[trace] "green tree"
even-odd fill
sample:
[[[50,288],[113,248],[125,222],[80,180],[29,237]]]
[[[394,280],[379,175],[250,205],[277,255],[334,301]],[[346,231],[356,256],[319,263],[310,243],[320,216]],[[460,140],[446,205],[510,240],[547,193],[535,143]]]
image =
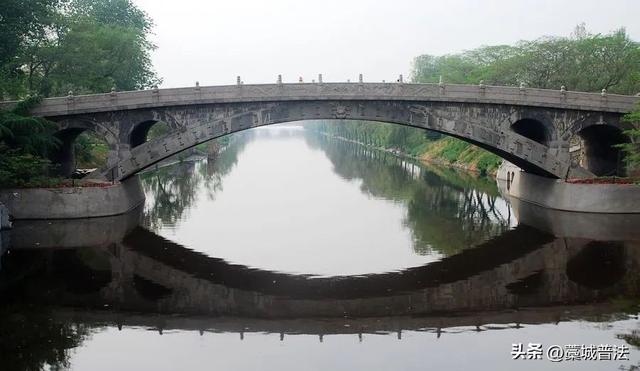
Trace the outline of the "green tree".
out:
[[[39,185],[49,185],[56,183],[59,179],[47,178],[52,169],[51,163],[44,158],[59,146],[59,141],[54,135],[56,128],[55,124],[45,119],[28,116],[29,109],[40,101],[40,97],[31,97],[19,103],[12,111],[0,111],[0,187],[23,187]]]
[[[34,31],[22,36],[17,46],[7,51],[7,57],[0,61],[6,82],[0,86],[2,96],[22,97],[27,91],[45,96],[66,95],[70,90],[80,94],[106,92],[114,86],[121,90],[134,90],[154,86],[160,82],[152,67],[150,53],[156,47],[147,39],[153,25],[149,17],[129,0],[63,0],[51,1],[45,16],[34,18]]]
[[[0,9],[0,98],[6,98],[7,92],[24,93],[23,86],[25,75],[23,69],[23,57],[26,45],[45,38],[48,29],[51,25],[60,2],[59,0],[34,0],[30,1],[16,0],[4,0]]]
[[[640,91],[640,44],[632,40],[623,28],[609,34],[590,34],[583,25],[579,25],[570,37],[545,37],[531,41],[522,41],[514,46],[486,46],[456,54],[440,56],[423,55],[416,58],[413,63],[412,79],[416,82],[438,82],[441,75],[445,83],[454,83],[475,84],[482,80],[487,84],[516,86],[523,82],[529,87],[557,89],[564,85],[568,90],[598,92],[604,88],[613,93],[626,94],[634,94]]]
[[[54,136],[56,128],[55,124],[43,118],[29,116],[29,110],[40,101],[40,97],[30,97],[21,102],[11,111],[0,111],[0,143],[13,150],[28,154],[45,157],[54,149],[58,146],[59,142]]]
[[[635,124],[635,128],[625,131],[625,134],[629,136],[631,142],[619,145],[625,154],[625,158],[631,171],[640,170],[640,105],[638,109],[626,115],[623,119],[627,122]]]

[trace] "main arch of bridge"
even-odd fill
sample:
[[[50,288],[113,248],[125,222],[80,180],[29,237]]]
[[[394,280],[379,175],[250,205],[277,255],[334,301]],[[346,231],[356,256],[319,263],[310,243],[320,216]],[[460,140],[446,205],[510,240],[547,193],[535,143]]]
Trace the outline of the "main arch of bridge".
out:
[[[246,85],[155,90],[47,99],[32,113],[58,121],[61,131],[77,128],[96,131],[111,146],[107,167],[100,170],[107,178],[119,180],[124,179],[164,159],[201,143],[236,132],[260,126],[295,121],[327,119],[344,119],[391,123],[436,131],[472,143],[490,151],[531,173],[565,179],[575,168],[584,171],[577,162],[572,163],[569,149],[573,138],[595,125],[611,127],[618,132],[633,126],[622,121],[620,116],[634,108],[637,97],[504,87],[424,84],[356,83],[314,83],[298,84]],[[145,142],[146,132],[156,122],[164,122],[170,130],[164,136]],[[594,147],[592,136],[585,136],[591,139],[589,146]],[[602,167],[602,162],[592,161]],[[604,153],[600,150],[588,153]]]

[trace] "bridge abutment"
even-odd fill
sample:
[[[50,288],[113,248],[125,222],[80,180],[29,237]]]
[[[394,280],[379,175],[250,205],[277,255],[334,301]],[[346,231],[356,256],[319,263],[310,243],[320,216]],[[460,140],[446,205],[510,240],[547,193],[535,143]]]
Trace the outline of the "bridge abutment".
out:
[[[38,188],[28,189],[10,189],[0,190],[0,202],[5,204],[9,214],[14,220],[29,219],[74,219],[110,216],[123,214],[143,204],[145,197],[140,181],[136,176],[124,181],[97,187]]]
[[[528,173],[508,162],[504,162],[499,169],[497,175],[498,184],[504,195],[535,205],[546,208],[564,211],[587,213],[618,214],[640,214],[640,185],[634,184],[593,184],[573,183],[560,179],[552,179]]]

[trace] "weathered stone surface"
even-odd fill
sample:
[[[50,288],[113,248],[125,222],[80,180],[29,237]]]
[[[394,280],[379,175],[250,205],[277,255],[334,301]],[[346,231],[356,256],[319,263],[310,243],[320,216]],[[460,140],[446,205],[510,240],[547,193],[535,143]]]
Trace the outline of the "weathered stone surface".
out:
[[[105,187],[42,188],[26,189],[9,189],[0,191],[0,202],[4,203],[13,219],[65,219],[88,218],[117,215],[125,213],[135,208],[143,203],[145,198],[141,185],[136,176],[123,182],[119,182],[111,186]]]
[[[460,85],[374,83],[297,83],[285,84],[238,85],[165,89],[125,92],[70,97],[48,98],[32,112],[40,116],[57,116],[101,112],[110,112],[136,109],[203,104],[238,103],[290,101],[303,100],[381,100],[449,102],[497,104],[622,113],[632,110],[640,98],[632,96],[610,95],[603,96],[597,93],[590,93],[554,90],[494,86]],[[15,102],[0,103],[0,108],[10,108]]]
[[[92,130],[105,139],[110,148],[106,168],[101,171],[109,179],[124,179],[153,164],[193,146],[224,135],[254,127],[292,121],[320,119],[353,119],[386,122],[438,131],[480,146],[515,164],[528,172],[555,178],[565,178],[571,169],[580,165],[571,163],[569,152],[570,142],[579,131],[594,125],[607,125],[622,129],[630,128],[630,124],[620,122],[622,114],[631,110],[640,99],[636,97],[510,87],[389,83],[337,83],[241,85],[154,90],[47,99],[32,113],[58,121],[61,131]],[[172,131],[164,137],[138,145],[132,139],[134,131],[158,120],[167,123]],[[520,136],[513,126],[524,121],[544,132],[544,141],[529,134]],[[7,108],[14,103],[3,103],[0,108]]]
[[[637,230],[633,227],[640,222],[640,186],[635,184],[575,184],[553,179],[542,177],[524,172],[512,164],[505,163],[499,168],[497,176],[499,185],[504,194],[529,203],[547,208],[575,213],[568,217],[572,222],[579,217],[584,218],[584,216],[576,216],[577,213],[621,214],[617,216],[611,216],[609,223],[618,220],[617,228],[611,225],[606,227],[607,223],[601,223],[601,233],[594,233],[593,237],[608,235],[607,230],[617,230],[624,226],[631,230]],[[550,218],[539,218],[545,220]]]
[[[140,224],[142,216],[142,205],[124,214],[114,216],[90,218],[32,220],[16,220],[10,233],[12,237],[11,242],[12,248],[21,249],[37,248],[41,249],[66,248],[81,248],[91,246],[109,246],[121,240]]]

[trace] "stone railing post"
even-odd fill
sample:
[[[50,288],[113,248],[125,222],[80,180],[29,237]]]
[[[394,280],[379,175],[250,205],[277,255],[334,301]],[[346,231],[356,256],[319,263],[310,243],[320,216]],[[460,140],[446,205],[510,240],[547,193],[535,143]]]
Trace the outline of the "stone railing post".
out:
[[[520,94],[526,94],[526,86],[524,82],[521,82],[519,86],[519,90]]]
[[[151,91],[152,99],[153,102],[159,102],[159,89],[157,85],[155,85],[152,89]]]

